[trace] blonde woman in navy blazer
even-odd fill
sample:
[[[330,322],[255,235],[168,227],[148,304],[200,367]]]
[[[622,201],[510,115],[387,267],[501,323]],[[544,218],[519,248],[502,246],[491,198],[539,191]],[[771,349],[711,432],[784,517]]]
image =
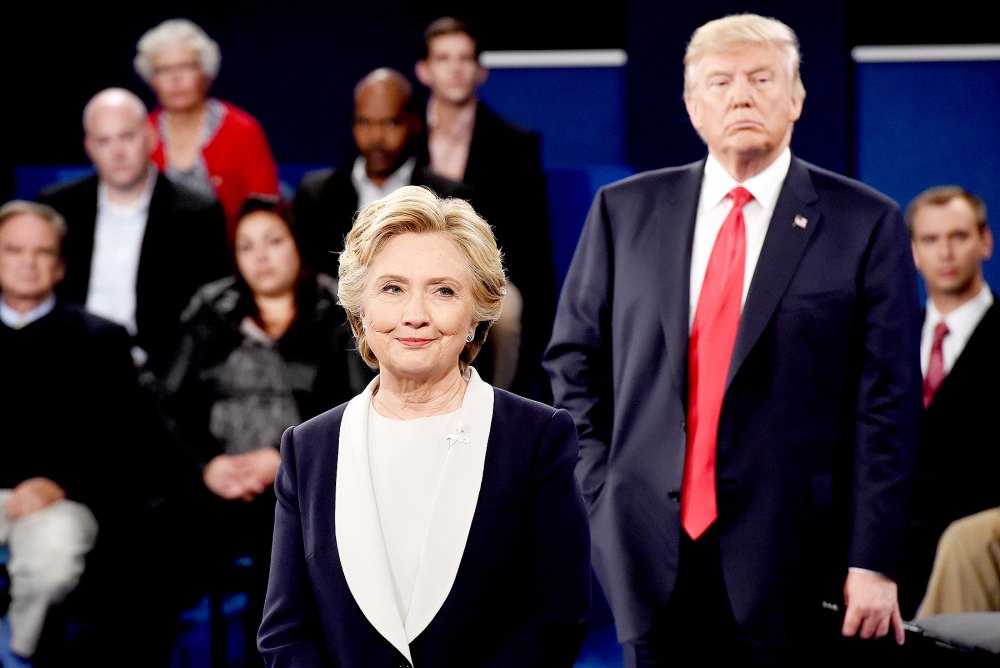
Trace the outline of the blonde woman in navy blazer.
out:
[[[471,365],[502,305],[505,281],[500,252],[489,227],[464,200],[439,198],[426,188],[407,185],[360,211],[340,257],[339,292],[363,359],[380,373],[356,398],[285,432],[282,442],[271,574],[258,644],[267,666],[320,667],[573,666],[584,636],[590,608],[589,528],[574,472],[578,447],[574,423],[566,412],[494,388],[482,381]],[[414,456],[412,470],[391,459]],[[386,423],[400,438],[386,440]]]

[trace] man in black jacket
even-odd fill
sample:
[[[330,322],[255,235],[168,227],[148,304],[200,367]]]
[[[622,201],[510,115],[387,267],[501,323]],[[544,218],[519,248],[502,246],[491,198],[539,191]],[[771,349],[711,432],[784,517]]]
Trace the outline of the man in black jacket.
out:
[[[61,297],[125,326],[134,336],[136,360],[141,364],[149,357],[169,354],[181,312],[200,285],[232,273],[227,245],[224,216],[219,203],[158,173],[150,158],[158,140],[147,121],[145,104],[134,93],[118,87],[99,91],[87,104],[83,113],[84,145],[96,173],[73,182],[52,184],[38,194],[39,201],[50,205],[65,217],[69,231],[65,247],[66,275],[58,290]]]
[[[538,132],[519,127],[503,118],[478,98],[478,90],[486,81],[488,72],[480,63],[481,47],[469,23],[447,16],[433,21],[424,32],[423,52],[415,67],[417,77],[430,91],[426,112],[426,137],[422,158],[436,173],[464,182],[477,191],[486,219],[493,227],[504,256],[511,284],[503,317],[494,327],[493,337],[499,338],[507,330],[520,339],[519,349],[507,354],[498,350],[495,384],[544,401],[551,400],[547,377],[541,369],[541,356],[550,336],[555,307],[555,274],[545,177],[541,155],[541,137]]]

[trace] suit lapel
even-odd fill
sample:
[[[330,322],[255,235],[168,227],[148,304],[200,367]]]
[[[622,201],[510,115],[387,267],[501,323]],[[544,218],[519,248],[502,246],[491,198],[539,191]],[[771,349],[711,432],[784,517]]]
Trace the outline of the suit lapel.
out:
[[[474,368],[459,416],[463,430],[449,451],[435,496],[421,551],[407,618],[404,623],[397,606],[392,572],[386,550],[374,494],[368,449],[367,424],[372,391],[378,382],[377,378],[370,383],[364,392],[349,403],[343,418],[338,457],[335,521],[337,544],[346,581],[358,605],[373,627],[410,661],[409,644],[432,620],[448,596],[457,574],[471,526],[481,485],[493,411],[493,388],[479,378]]]
[[[659,230],[658,253],[663,271],[662,282],[664,286],[676,286],[661,290],[661,319],[666,341],[667,360],[674,380],[674,387],[687,388],[687,358],[689,333],[691,252],[704,164],[701,160],[682,173],[680,182],[673,188],[659,188],[656,196],[660,199],[653,208],[657,215],[662,216],[662,220],[653,221],[655,229]],[[686,404],[687,396],[686,389],[682,394]],[[671,225],[670,221],[681,221]]]
[[[412,663],[407,638],[396,603],[392,574],[385,547],[374,494],[367,443],[368,413],[373,389],[378,381],[377,377],[371,381],[363,393],[351,400],[345,410],[340,431],[336,485],[335,527],[337,545],[345,578],[352,594],[360,609],[375,629]]]
[[[412,641],[432,620],[446,599],[455,580],[471,527],[483,477],[485,458],[492,420],[494,403],[493,388],[479,378],[478,373],[474,370],[464,398],[459,420],[463,427],[463,435],[468,442],[458,441],[450,448],[435,498],[418,564],[417,573],[405,626],[407,637]]]
[[[820,214],[815,205],[818,199],[807,170],[802,163],[793,158],[788,175],[780,193],[765,238],[742,313],[727,380],[727,389],[775,311],[795,272],[807,243],[821,223]]]

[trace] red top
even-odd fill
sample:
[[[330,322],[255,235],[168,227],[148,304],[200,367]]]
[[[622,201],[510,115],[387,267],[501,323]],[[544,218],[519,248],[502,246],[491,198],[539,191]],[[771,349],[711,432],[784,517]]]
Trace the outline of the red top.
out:
[[[278,170],[265,134],[259,122],[247,112],[231,104],[220,101],[225,113],[215,133],[202,148],[202,157],[214,191],[226,213],[227,225],[231,238],[239,212],[247,197],[253,194],[276,195],[280,194]],[[152,158],[161,172],[166,172],[166,158],[162,135]],[[150,120],[159,134],[161,109],[157,109],[150,113]]]

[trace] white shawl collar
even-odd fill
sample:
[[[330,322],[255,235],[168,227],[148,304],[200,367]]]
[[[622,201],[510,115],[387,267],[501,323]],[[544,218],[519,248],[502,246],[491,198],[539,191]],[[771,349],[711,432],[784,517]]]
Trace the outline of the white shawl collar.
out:
[[[368,451],[367,418],[372,395],[379,378],[374,379],[363,392],[349,402],[342,419],[339,442],[335,513],[336,540],[346,581],[358,605],[372,625],[412,663],[408,645],[431,621],[445,600],[454,582],[469,533],[481,485],[493,411],[493,387],[481,380],[475,369],[470,369],[471,376],[458,417],[465,430],[460,435],[469,442],[458,441],[450,448],[432,508],[407,617],[402,621],[396,604],[391,571],[376,506]]]

